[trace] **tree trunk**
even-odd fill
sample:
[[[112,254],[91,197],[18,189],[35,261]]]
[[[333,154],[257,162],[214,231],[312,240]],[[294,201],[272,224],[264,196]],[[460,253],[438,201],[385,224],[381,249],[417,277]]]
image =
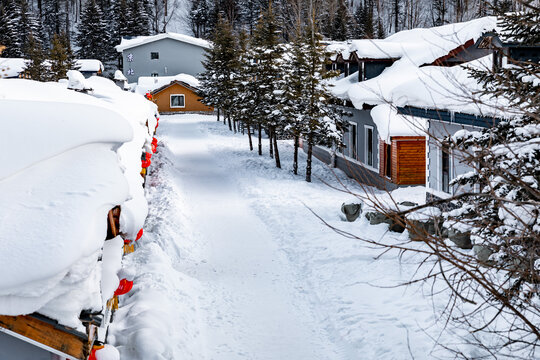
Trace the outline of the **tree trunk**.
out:
[[[277,168],[281,168],[280,158],[279,153],[278,147],[277,136],[274,129],[273,140],[274,150],[276,165]]]
[[[249,142],[250,151],[253,151],[253,144],[252,140],[250,124],[248,122],[247,124],[247,130],[249,141]]]
[[[233,120],[233,127],[235,135],[238,131],[237,132],[237,127],[238,125],[236,120],[234,118]]]
[[[220,119],[220,110],[218,107],[217,112],[217,120],[219,123]]]
[[[311,182],[312,161],[312,149],[313,145],[312,144],[312,140],[311,135],[308,139],[308,148],[307,157],[306,176],[306,180],[307,182]]]
[[[230,114],[227,113],[228,126],[229,126],[230,131],[234,130],[232,128],[231,118]]]
[[[296,175],[298,175],[298,160],[299,142],[299,136],[295,135],[294,140],[294,149],[293,168],[293,173]]]
[[[272,143],[273,137],[273,129],[272,127],[268,127],[269,146],[269,154],[272,159],[274,157],[273,150],[273,141]]]
[[[262,156],[262,132],[261,125],[259,122],[258,127],[258,152],[259,156]]]

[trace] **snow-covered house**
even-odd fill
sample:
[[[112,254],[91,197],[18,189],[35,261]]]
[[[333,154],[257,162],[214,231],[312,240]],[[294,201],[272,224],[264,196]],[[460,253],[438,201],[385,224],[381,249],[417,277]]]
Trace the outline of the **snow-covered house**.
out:
[[[0,173],[0,200],[3,205],[0,209],[0,273],[0,359],[30,359],[39,360],[78,359],[85,360],[96,350],[114,356],[109,359],[118,359],[118,352],[110,346],[103,347],[116,298],[127,288],[128,280],[121,281],[118,277],[126,239],[135,239],[147,213],[141,175],[141,152],[150,146],[153,131],[156,125],[156,107],[137,95],[122,91],[110,80],[94,77],[86,80],[94,91],[88,94],[67,90],[67,83],[43,83],[21,79],[0,79],[0,107],[2,111],[0,141],[3,151]]]
[[[182,34],[172,33],[164,33],[151,36],[141,36],[129,39],[123,38],[120,44],[116,46],[116,50],[122,53],[122,62],[123,72],[130,83],[135,83],[140,76],[171,76],[177,74],[183,73],[196,76],[204,70],[202,63],[204,56],[205,49],[210,48],[211,44],[207,41]]]
[[[389,189],[405,185],[424,185],[426,181],[426,119],[403,114],[398,115],[394,105],[396,98],[393,90],[402,84],[419,78],[426,68],[452,68],[457,65],[491,54],[493,50],[479,47],[482,34],[495,29],[496,20],[493,16],[467,22],[424,29],[417,29],[402,31],[382,40],[355,40],[330,44],[327,49],[333,53],[331,68],[338,70],[343,74],[334,82],[332,91],[337,98],[341,99],[344,109],[352,115],[346,117],[350,125],[343,139],[346,147],[341,154],[336,154],[335,164],[350,175],[364,182]],[[330,163],[331,153],[330,149],[318,148],[315,154]],[[432,96],[428,92],[421,95],[428,97]]]
[[[23,76],[24,69],[26,65],[26,60],[22,58],[0,58],[0,79],[18,78]]]
[[[83,74],[86,79],[92,76],[98,76],[102,75],[103,71],[105,70],[103,64],[100,60],[94,59],[80,59],[76,60],[76,69]]]
[[[135,92],[143,95],[150,94],[153,102],[157,105],[159,113],[182,112],[213,112],[214,109],[205,105],[199,100],[203,99],[200,95],[200,82],[193,76],[186,74],[177,74],[179,75],[166,77],[139,77],[137,86],[135,88]]]

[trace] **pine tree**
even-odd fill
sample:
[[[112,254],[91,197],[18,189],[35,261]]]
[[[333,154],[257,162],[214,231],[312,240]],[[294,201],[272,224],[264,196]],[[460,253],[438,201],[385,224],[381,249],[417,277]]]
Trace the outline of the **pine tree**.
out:
[[[130,9],[127,24],[129,35],[134,36],[146,36],[150,34],[150,30],[149,15],[146,8],[145,0],[129,0],[129,7]]]
[[[351,28],[353,24],[353,19],[350,13],[346,0],[338,0],[338,6],[337,11],[334,17],[333,25],[331,34],[331,38],[334,40],[342,41],[352,38],[353,32]]]
[[[81,21],[78,30],[76,41],[79,48],[77,54],[80,59],[97,59],[106,62],[110,57],[110,35],[108,31],[108,27],[101,10],[94,0],[89,0],[86,4],[86,6],[81,17]]]
[[[23,55],[22,42],[19,33],[18,25],[20,17],[20,8],[14,0],[9,0],[4,4],[0,4],[0,44],[1,44],[7,47],[2,53],[2,57],[22,57]]]
[[[24,55],[29,56],[31,55],[24,49],[30,49],[34,47],[34,46],[43,48],[43,39],[44,37],[42,28],[40,23],[37,18],[33,14],[26,0],[18,0],[20,8],[20,16],[18,26],[19,35],[21,38],[21,42],[23,50]],[[30,37],[32,37],[32,44],[30,44]]]
[[[269,6],[268,10],[262,14],[254,34],[252,41],[252,56],[257,65],[255,75],[255,90],[257,94],[258,104],[258,110],[255,116],[259,126],[259,154],[262,154],[261,135],[261,126],[267,127],[270,142],[269,147],[270,155],[275,158],[277,167],[281,167],[277,142],[277,137],[281,131],[282,127],[280,123],[281,116],[276,110],[280,102],[278,93],[279,87],[278,81],[281,74],[281,63],[282,49],[278,44],[279,35],[272,7],[273,6]]]
[[[323,80],[326,78],[335,76],[335,74],[325,71],[326,60],[329,56],[325,52],[325,46],[321,43],[322,37],[317,31],[314,24],[315,20],[312,19],[311,24],[306,28],[306,32],[304,38],[306,49],[306,69],[305,88],[302,99],[305,103],[305,128],[303,136],[307,143],[307,154],[306,181],[311,182],[313,147],[315,145],[323,145],[327,146],[340,145],[343,126],[343,121],[341,115],[336,108],[330,105],[331,95],[327,85]]]
[[[41,81],[45,81],[49,80],[48,72],[48,68],[45,64],[46,57],[40,42],[35,40],[34,36],[31,33],[27,35],[27,43],[25,51],[28,57],[28,61],[24,69],[25,74],[29,76],[32,80]]]
[[[115,0],[112,5],[112,15],[111,13],[112,24],[111,41],[114,45],[118,45],[123,37],[131,35],[130,23],[131,14],[131,10],[128,4],[128,0]]]
[[[224,121],[228,119],[230,128],[232,131],[231,117],[231,110],[233,105],[232,82],[232,75],[233,71],[236,66],[235,41],[230,24],[220,16],[212,37],[213,47],[206,52],[206,59],[203,63],[205,70],[200,76],[201,84],[201,88],[203,95],[203,101],[206,105],[213,106],[224,111]]]
[[[195,37],[202,38],[206,38],[208,35],[207,31],[207,27],[209,20],[209,14],[210,10],[208,5],[207,0],[191,0],[191,6],[189,14],[189,20],[192,32]]]
[[[280,107],[282,112],[286,132],[294,139],[293,174],[298,175],[298,163],[299,141],[301,137],[307,130],[304,116],[305,116],[307,108],[307,103],[304,98],[307,90],[305,81],[308,77],[307,48],[300,23],[297,26],[297,33],[293,43],[289,46],[283,68],[283,94]]]
[[[485,331],[490,337],[490,354],[498,358],[499,351],[507,347],[507,354],[517,345],[522,352],[526,349],[530,349],[530,358],[535,358],[534,354],[540,342],[540,329],[538,323],[540,284],[540,133],[540,83],[538,79],[540,65],[534,56],[528,59],[510,59],[508,64],[495,69],[470,71],[482,86],[483,90],[474,96],[474,101],[482,102],[489,98],[487,105],[497,102],[507,104],[504,108],[507,118],[482,131],[461,131],[446,139],[446,146],[473,170],[454,179],[451,185],[464,186],[465,191],[452,199],[457,209],[444,213],[445,227],[454,228],[469,234],[474,247],[490,254],[488,259],[472,261],[467,257],[459,262],[457,288],[470,299],[480,303],[470,313],[484,315],[483,309],[493,310],[488,320],[480,319],[487,325],[478,327],[474,332]],[[538,8],[530,7],[528,12],[502,14],[500,18],[501,37],[503,41],[537,46],[540,42],[540,12]],[[477,323],[467,315],[467,327]],[[495,106],[494,111],[501,110]]]
[[[52,81],[57,81],[66,77],[67,71],[76,68],[76,63],[70,45],[69,40],[66,34],[63,33],[59,35],[55,34],[53,38],[49,57],[50,63],[50,77]]]

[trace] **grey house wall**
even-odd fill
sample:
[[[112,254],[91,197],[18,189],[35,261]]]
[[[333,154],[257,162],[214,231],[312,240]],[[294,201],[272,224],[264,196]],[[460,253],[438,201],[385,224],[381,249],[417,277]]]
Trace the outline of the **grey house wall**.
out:
[[[441,140],[448,136],[454,135],[458,131],[464,129],[470,131],[478,131],[479,128],[471,126],[445,122],[434,120],[429,120],[429,129],[428,127],[429,139],[427,149],[427,183],[428,197],[442,198],[446,196],[455,194],[467,190],[467,188],[450,187],[450,193],[444,193],[442,183],[442,152],[440,144]],[[455,178],[472,170],[469,166],[461,162],[462,154],[453,151],[450,155],[450,180]]]
[[[398,187],[387,179],[378,175],[379,161],[379,155],[378,142],[379,136],[376,126],[371,117],[369,110],[363,110],[347,107],[341,107],[341,109],[351,114],[343,117],[349,124],[349,131],[345,133],[343,139],[346,146],[341,153],[336,153],[335,160],[335,166],[346,173],[350,177],[356,179],[360,182],[368,185],[372,185],[383,189],[392,190]],[[372,147],[373,145],[373,166],[369,168],[366,164],[366,155],[365,128],[370,126],[373,130]],[[320,160],[328,164],[332,163],[332,151],[324,147],[315,147],[313,151],[314,155]],[[354,135],[351,131],[353,127],[352,124],[355,124],[357,129],[356,137],[357,151],[357,156],[355,159],[352,145],[353,143],[352,138]],[[307,149],[305,142],[303,150]]]
[[[204,59],[204,48],[198,46],[167,38],[123,50],[123,73],[127,78],[129,83],[137,82],[139,76],[150,76],[153,74],[160,76],[173,76],[180,73],[184,73],[196,76],[204,70],[202,63]],[[159,59],[151,59],[151,52],[159,52]],[[128,54],[133,54],[133,61],[128,61]],[[133,74],[130,74],[129,68],[133,70]]]

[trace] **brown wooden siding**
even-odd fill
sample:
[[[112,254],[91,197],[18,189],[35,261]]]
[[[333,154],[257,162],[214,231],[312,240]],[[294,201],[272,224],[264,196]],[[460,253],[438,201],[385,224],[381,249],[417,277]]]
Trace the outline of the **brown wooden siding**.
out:
[[[426,162],[426,145],[424,137],[410,137],[400,136],[398,137],[392,137],[392,181],[397,184],[402,185],[425,185],[426,170],[425,168]]]
[[[201,97],[191,90],[179,84],[175,83],[172,85],[157,93],[153,94],[153,100],[158,107],[158,112],[212,112],[214,109],[203,104],[199,101]],[[185,97],[185,108],[170,108],[170,98],[171,94],[183,94]]]

